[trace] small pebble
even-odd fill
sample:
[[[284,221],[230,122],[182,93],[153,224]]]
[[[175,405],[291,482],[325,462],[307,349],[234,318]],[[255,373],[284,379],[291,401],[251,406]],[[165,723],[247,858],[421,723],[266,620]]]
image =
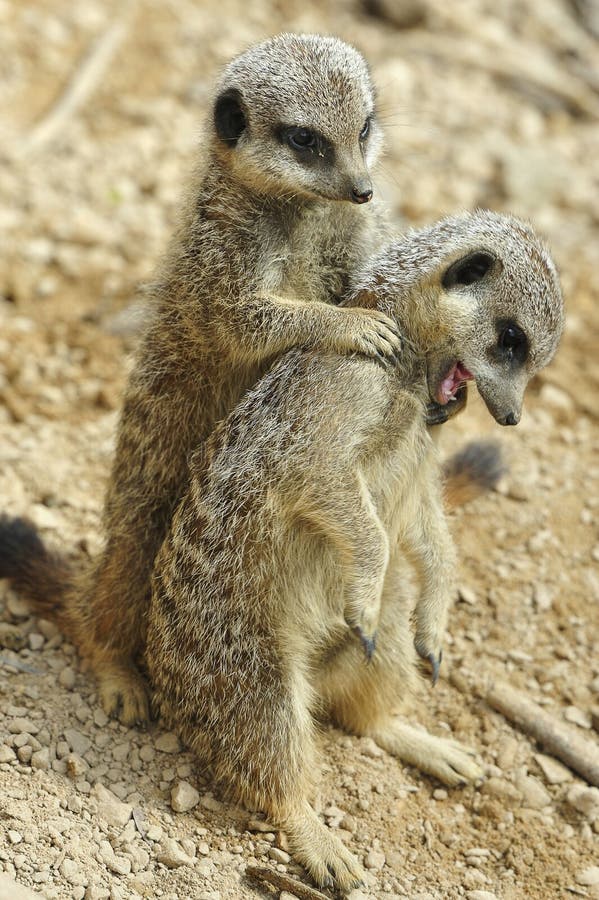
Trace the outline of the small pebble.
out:
[[[16,717],[8,724],[8,731],[12,734],[19,734],[24,733],[34,735],[40,731],[39,726],[29,719],[21,717]]]
[[[592,722],[589,715],[575,706],[568,706],[563,713],[564,717],[567,721],[587,730],[592,728]]]
[[[185,865],[193,865],[193,858],[186,854],[174,839],[170,838],[166,838],[156,849],[156,857],[157,861],[164,864],[169,868],[175,868]]]
[[[560,784],[567,781],[571,781],[573,777],[572,772],[563,765],[551,757],[539,753],[534,755],[535,760],[541,769],[546,781],[550,784]]]
[[[171,791],[171,805],[174,811],[179,812],[186,812],[194,808],[199,803],[200,795],[198,791],[190,784],[184,781],[179,781]]]
[[[569,790],[566,796],[567,802],[574,808],[592,821],[599,817],[599,788],[593,787],[588,787],[581,784],[575,784]]]
[[[367,869],[376,870],[382,869],[385,864],[386,858],[383,852],[375,850],[371,850],[365,855],[364,864]]]
[[[97,801],[98,814],[99,818],[104,820],[107,824],[117,827],[124,827],[131,816],[132,810],[132,805],[120,801],[113,793],[98,782],[93,787],[91,794]]]
[[[175,733],[167,732],[160,735],[155,741],[155,748],[161,752],[171,754],[180,752],[181,748],[179,737]]]
[[[552,798],[540,781],[533,776],[519,774],[515,780],[516,789],[521,792],[523,798],[522,802],[524,806],[530,809],[542,809],[551,803]]]
[[[43,635],[38,633],[33,632],[28,635],[28,641],[30,649],[34,651],[37,651],[42,649],[45,643],[45,639]]]
[[[67,666],[68,667],[63,668],[59,674],[58,679],[60,685],[66,689],[71,690],[74,688],[76,680],[75,672],[72,668]]]
[[[590,886],[599,885],[599,866],[591,866],[578,873],[576,877],[576,882],[581,885]]]

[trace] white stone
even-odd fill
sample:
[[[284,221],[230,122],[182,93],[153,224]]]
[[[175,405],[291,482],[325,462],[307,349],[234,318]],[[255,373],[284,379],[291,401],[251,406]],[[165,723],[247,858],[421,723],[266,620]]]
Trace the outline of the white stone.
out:
[[[591,821],[599,817],[599,788],[593,787],[587,787],[581,784],[575,784],[569,790],[567,794],[567,802],[578,811],[587,817]]]
[[[477,601],[476,595],[473,589],[465,585],[461,585],[458,590],[458,594],[459,600],[469,605],[476,605]]]
[[[80,869],[77,863],[73,860],[67,857],[62,862],[60,865],[59,870],[63,877],[73,886],[82,886],[86,884],[87,880],[84,874]]]
[[[166,838],[156,849],[156,857],[157,861],[165,865],[169,868],[176,868],[185,865],[193,865],[193,859],[186,854],[174,839],[170,838]]]
[[[523,794],[523,805],[528,808],[533,809],[542,809],[551,803],[552,798],[540,781],[533,776],[521,774],[515,778],[515,786]]]
[[[577,725],[585,729],[590,729],[592,725],[590,716],[575,706],[570,706],[565,709],[563,714],[566,721]]]
[[[6,763],[14,761],[16,758],[16,754],[11,748],[6,745],[0,745],[0,763]]]
[[[49,748],[44,747],[33,753],[31,757],[30,764],[32,768],[44,771],[50,769],[50,755]]]
[[[39,732],[39,726],[29,719],[21,717],[16,717],[9,724],[8,729],[11,734],[18,734],[25,733],[33,736]]]
[[[64,729],[64,736],[72,752],[82,756],[90,749],[92,743],[90,739],[79,731],[77,729]]]
[[[386,858],[383,852],[375,850],[370,850],[367,854],[364,860],[364,864],[367,869],[376,870],[382,869],[385,864]]]
[[[570,770],[560,763],[551,757],[539,753],[534,755],[535,760],[541,769],[546,780],[550,784],[559,784],[572,780],[573,776]]]
[[[155,741],[155,748],[160,751],[166,753],[178,753],[181,749],[181,744],[177,735],[172,732],[167,732],[160,735]]]
[[[171,805],[174,811],[179,812],[186,812],[194,808],[199,802],[200,798],[200,794],[192,785],[184,781],[177,783],[171,792]]]
[[[497,895],[491,892],[484,890],[473,890],[466,892],[466,897],[470,900],[497,900]]]
[[[45,643],[45,640],[44,636],[38,633],[33,632],[28,635],[28,641],[30,649],[34,651],[37,651],[42,649]]]
[[[75,685],[76,677],[75,671],[70,667],[67,666],[60,671],[58,678],[59,684],[63,687],[69,690],[73,689]]]
[[[130,817],[132,812],[132,806],[122,802],[110,791],[98,782],[93,787],[91,794],[97,801],[98,807],[98,816],[108,824],[117,827],[122,827],[126,824]]]
[[[599,885],[599,866],[591,866],[579,873],[576,877],[576,882],[581,885],[590,886]]]
[[[381,758],[384,754],[380,747],[376,744],[372,738],[363,738],[360,742],[360,752],[365,756],[372,758]]]
[[[270,847],[268,851],[268,855],[274,862],[279,863],[285,865],[289,863],[291,858],[289,854],[279,848],[275,847]]]

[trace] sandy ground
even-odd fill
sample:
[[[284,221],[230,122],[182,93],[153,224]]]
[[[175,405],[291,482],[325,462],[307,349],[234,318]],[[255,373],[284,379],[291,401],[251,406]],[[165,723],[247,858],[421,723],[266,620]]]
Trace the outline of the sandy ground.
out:
[[[175,220],[180,190],[192,161],[212,80],[219,66],[248,43],[285,29],[333,32],[358,45],[373,64],[389,151],[375,186],[400,222],[418,224],[455,210],[481,205],[525,215],[546,235],[562,270],[568,313],[566,336],[555,362],[531,386],[522,425],[506,433],[491,422],[479,399],[444,432],[447,452],[480,433],[500,440],[512,471],[500,490],[456,514],[453,527],[460,552],[460,596],[451,618],[446,665],[473,691],[459,692],[444,677],[434,691],[424,685],[413,718],[436,734],[450,734],[478,749],[487,777],[482,786],[450,791],[383,754],[370,742],[325,729],[318,810],[368,867],[368,884],[352,897],[476,900],[599,896],[599,796],[566,769],[551,766],[536,746],[475,697],[474,689],[504,678],[597,745],[592,712],[599,704],[598,438],[599,344],[599,153],[599,23],[592,3],[466,0],[378,3],[376,16],[356,2],[138,0],[128,5],[91,0],[0,0],[0,507],[30,516],[55,543],[93,553],[100,544],[99,517],[121,393],[134,342],[132,300],[155,266]],[[15,880],[47,898],[242,898],[274,896],[246,879],[243,869],[252,861],[302,876],[286,854],[284,838],[248,822],[248,813],[221,805],[205,771],[156,725],[145,733],[109,722],[97,704],[93,681],[79,668],[75,652],[50,623],[31,618],[22,602],[4,585],[0,587],[2,618],[0,660],[0,885],[0,897],[17,900]],[[102,34],[119,46],[76,110],[55,105],[85,81],[87,54]]]

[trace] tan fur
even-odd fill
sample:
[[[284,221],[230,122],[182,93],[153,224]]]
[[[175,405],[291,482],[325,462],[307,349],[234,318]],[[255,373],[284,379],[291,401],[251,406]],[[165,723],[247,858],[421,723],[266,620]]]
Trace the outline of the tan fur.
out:
[[[381,141],[368,69],[360,54],[337,39],[315,36],[281,35],[247,51],[226,67],[215,92],[213,121],[207,125],[203,157],[190,189],[186,209],[153,295],[153,317],[142,340],[124,398],[116,452],[104,510],[105,548],[93,570],[83,573],[65,599],[69,631],[81,652],[91,660],[105,709],[128,723],[147,718],[145,686],[132,664],[143,648],[153,560],[169,525],[173,509],[188,487],[188,457],[276,357],[294,345],[393,359],[400,346],[396,326],[378,311],[336,308],[351,272],[364,256],[379,246],[386,230],[379,206],[350,203],[352,188],[365,192],[371,187],[368,169],[377,159]],[[281,138],[280,127],[304,126],[318,132],[323,142],[313,152],[298,154]],[[245,117],[245,126],[235,141],[224,134],[231,116],[230,102],[234,104],[233,114]],[[358,138],[367,119],[371,125],[366,141]]]
[[[376,202],[359,207],[349,202],[354,188],[364,193],[370,186],[368,170],[376,161],[381,142],[370,78],[363,57],[339,40],[314,36],[282,35],[248,50],[226,68],[215,91],[212,122],[207,126],[205,144],[178,229],[152,297],[152,313],[125,394],[114,461],[104,508],[105,547],[98,560],[80,572],[66,569],[58,557],[33,555],[28,571],[24,559],[20,570],[22,587],[41,614],[55,617],[94,668],[104,709],[128,723],[147,719],[146,685],[133,664],[145,645],[151,574],[156,553],[170,525],[173,510],[188,488],[188,457],[279,355],[294,345],[395,360],[401,344],[395,323],[375,308],[337,308],[352,273],[388,236],[383,214]],[[287,128],[305,126],[321,135],[313,152],[297,154],[286,141]],[[351,555],[356,540],[340,534],[338,551]],[[373,623],[356,618],[356,627],[368,633]],[[360,132],[368,120],[370,133],[361,141]]]
[[[291,849],[318,883],[347,891],[361,879],[361,868],[338,839],[323,826],[308,804],[316,766],[315,719],[324,713],[353,733],[370,736],[387,751],[452,785],[479,777],[480,771],[466,748],[399,723],[391,713],[411,691],[417,679],[416,652],[438,659],[453,587],[454,549],[442,506],[440,467],[426,424],[426,408],[450,362],[462,361],[476,377],[485,401],[499,422],[518,415],[528,379],[552,358],[563,326],[562,300],[554,264],[530,228],[511,218],[478,213],[447,220],[390,245],[355,278],[353,302],[373,305],[396,321],[405,339],[400,366],[390,367],[361,356],[308,348],[291,350],[251,389],[190,460],[190,486],[177,509],[157,559],[147,638],[147,663],[161,714],[212,767],[225,792],[253,808],[260,808],[288,833]],[[447,271],[480,250],[492,260],[488,270],[472,282],[444,286]],[[504,352],[504,321],[517,323],[528,341],[525,360]],[[378,629],[376,652],[369,663],[352,628]],[[406,559],[414,566],[420,586],[414,608],[405,587]]]

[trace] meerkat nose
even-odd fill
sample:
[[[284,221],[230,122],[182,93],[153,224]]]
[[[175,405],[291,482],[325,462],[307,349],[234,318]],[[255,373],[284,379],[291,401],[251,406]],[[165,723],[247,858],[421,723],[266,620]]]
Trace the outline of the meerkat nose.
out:
[[[352,189],[352,198],[353,202],[358,203],[365,203],[370,201],[373,195],[373,191],[370,187],[362,191],[359,186]]]
[[[519,416],[512,412],[507,414],[504,421],[505,425],[513,426],[518,424],[519,420]]]

